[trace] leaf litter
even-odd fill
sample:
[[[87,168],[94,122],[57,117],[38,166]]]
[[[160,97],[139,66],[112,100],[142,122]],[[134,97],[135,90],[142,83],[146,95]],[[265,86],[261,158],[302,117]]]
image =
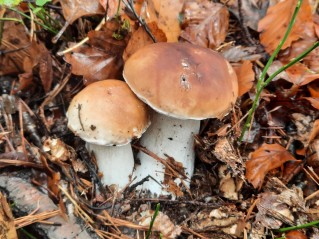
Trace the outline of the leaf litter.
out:
[[[0,188],[6,192],[8,197],[24,207],[24,211],[16,210],[14,216],[30,214],[19,223],[25,225],[35,222],[49,223],[46,219],[52,216],[51,229],[68,218],[81,218],[81,223],[71,220],[72,231],[83,226],[90,229],[84,238],[143,238],[149,227],[157,203],[161,203],[161,211],[155,219],[152,239],[162,234],[164,238],[256,238],[257,235],[282,237],[281,232],[268,230],[303,224],[318,220],[319,158],[318,122],[319,96],[318,48],[312,52],[300,62],[287,69],[265,88],[251,128],[244,143],[240,145],[237,141],[247,112],[255,95],[256,82],[269,56],[279,43],[287,27],[297,1],[293,0],[275,1],[258,1],[250,0],[213,2],[208,0],[184,1],[152,0],[122,1],[102,1],[60,0],[44,5],[43,9],[51,20],[58,21],[63,27],[57,36],[42,26],[48,23],[29,6],[21,3],[21,15],[4,7],[0,8],[0,18],[16,19],[0,22],[1,43],[0,48],[0,130],[0,175],[3,180]],[[166,170],[166,182],[177,199],[164,196],[154,198],[146,191],[136,191],[133,183],[119,193],[111,185],[103,186],[94,156],[87,151],[83,142],[67,130],[65,111],[72,97],[85,86],[96,81],[113,78],[122,79],[122,70],[126,60],[137,50],[154,42],[153,38],[159,42],[171,42],[184,41],[219,51],[229,60],[235,69],[239,82],[239,97],[231,112],[222,120],[202,120],[201,132],[194,136],[197,156],[195,171],[190,190],[172,180],[178,175],[185,177],[183,167],[172,158],[168,157],[169,166]],[[304,0],[292,31],[268,73],[271,74],[294,58],[318,40],[318,5],[313,1]],[[17,199],[28,190],[41,191],[46,199],[61,215],[46,213],[34,214],[35,198],[30,206]],[[314,227],[286,233],[285,238],[314,238],[318,232]],[[15,193],[9,191],[13,181],[23,191]],[[53,210],[46,202],[41,210]],[[61,57],[57,53],[66,49],[70,50]],[[67,231],[62,231],[58,236],[68,237]]]

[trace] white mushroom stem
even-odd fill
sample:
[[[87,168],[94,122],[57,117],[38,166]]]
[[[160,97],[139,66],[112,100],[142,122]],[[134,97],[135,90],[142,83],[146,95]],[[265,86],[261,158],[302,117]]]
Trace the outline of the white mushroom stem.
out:
[[[140,141],[140,144],[153,153],[163,159],[167,158],[165,154],[173,158],[177,161],[182,163],[186,174],[189,180],[184,181],[188,187],[190,183],[190,179],[193,175],[195,154],[193,144],[194,140],[193,135],[199,133],[200,124],[200,120],[183,120],[170,117],[154,112],[152,119],[152,123],[148,130],[143,135]],[[162,184],[164,177],[164,173],[165,169],[164,165],[150,156],[140,151],[137,156],[140,160],[141,164],[136,166],[136,170],[134,174],[138,178],[134,181],[137,182],[150,175],[158,181],[162,185],[160,185],[151,179],[143,184],[143,189],[149,189],[152,193],[156,193],[157,195],[164,194],[169,194],[165,189],[165,185]],[[177,180],[175,182],[179,183],[181,181]]]
[[[104,185],[110,185],[114,184],[118,186],[118,190],[124,188],[130,181],[130,177],[132,174],[134,166],[134,160],[132,151],[131,144],[127,144],[122,146],[105,146],[87,143],[87,149],[91,152],[93,151],[96,158],[99,169],[99,171],[103,173],[103,176],[101,180]]]

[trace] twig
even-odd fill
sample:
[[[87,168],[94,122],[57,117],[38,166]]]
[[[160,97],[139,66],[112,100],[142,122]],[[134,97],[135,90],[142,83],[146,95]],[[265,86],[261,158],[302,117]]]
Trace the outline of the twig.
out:
[[[132,0],[127,0],[127,2],[123,1],[122,1],[127,8],[132,12],[134,16],[145,30],[146,32],[155,44],[157,41],[154,35],[153,35],[145,21],[141,18],[140,17],[135,10],[134,5]]]
[[[180,179],[182,184],[183,184],[192,199],[192,195],[191,192],[189,188],[184,181],[180,176],[178,172],[171,167],[167,161],[161,158],[155,154],[144,147],[140,146],[133,145],[133,147],[139,150],[153,158],[163,164],[166,168],[170,170],[175,177]]]
[[[64,51],[57,52],[57,55],[60,56],[61,56],[67,53],[72,51],[77,48],[81,46],[89,40],[89,39],[90,38],[86,37],[78,43],[69,48],[64,50]],[[105,23],[106,22],[106,18],[103,17],[102,21],[99,24],[94,30],[97,31],[99,31]]]
[[[94,222],[92,218],[81,208],[71,196],[62,186],[58,185],[58,188],[65,194],[75,207],[80,213],[89,223],[94,224]]]
[[[62,81],[61,83],[56,85],[54,89],[50,92],[49,93],[45,100],[42,103],[39,108],[39,115],[42,120],[42,121],[46,128],[46,130],[49,130],[49,126],[46,120],[44,112],[44,107],[47,105],[58,95],[68,82],[70,78],[71,74],[71,72],[70,71]]]

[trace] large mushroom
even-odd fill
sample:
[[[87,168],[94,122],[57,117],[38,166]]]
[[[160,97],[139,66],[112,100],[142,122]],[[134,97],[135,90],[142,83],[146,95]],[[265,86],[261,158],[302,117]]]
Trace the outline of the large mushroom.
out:
[[[236,101],[238,93],[238,84],[236,75],[230,64],[220,54],[209,49],[186,43],[155,43],[139,50],[128,59],[124,67],[123,75],[127,83],[136,95],[155,110],[152,117],[152,125],[140,140],[141,144],[161,158],[166,158],[167,155],[182,163],[189,180],[193,174],[195,154],[193,148],[193,135],[198,133],[200,126],[200,120],[208,118],[223,118],[230,110]],[[140,152],[138,156],[142,164],[136,168],[137,181],[149,175],[153,176],[158,182],[163,182],[165,169],[163,164],[146,154]],[[163,187],[154,181],[144,182],[144,187],[157,194],[167,194],[167,188]]]
[[[134,160],[130,143],[133,138],[139,138],[145,131],[150,123],[147,107],[144,103],[137,98],[124,81],[109,79],[93,83],[88,86],[78,93],[72,100],[67,112],[68,126],[74,133],[87,142],[87,148],[95,154],[98,166],[103,175],[102,182],[106,185],[116,184],[120,189],[129,183],[129,176],[132,174],[134,166]]]

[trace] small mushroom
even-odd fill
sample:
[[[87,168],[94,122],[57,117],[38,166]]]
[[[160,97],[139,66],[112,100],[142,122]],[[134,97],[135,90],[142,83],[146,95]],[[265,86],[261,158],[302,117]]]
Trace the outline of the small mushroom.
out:
[[[73,98],[67,112],[68,126],[74,133],[87,142],[87,148],[94,153],[97,160],[98,167],[103,174],[102,182],[107,185],[116,184],[120,189],[129,183],[129,176],[132,174],[134,166],[134,160],[130,143],[133,138],[138,138],[143,134],[150,124],[149,116],[147,106],[137,98],[124,81],[110,79],[96,82],[86,87]]]
[[[141,139],[141,144],[160,157],[165,159],[167,155],[182,163],[189,178],[193,176],[195,154],[193,148],[193,135],[198,133],[200,126],[200,120],[208,118],[223,118],[230,110],[236,101],[238,93],[238,84],[236,75],[230,64],[220,54],[209,49],[186,43],[155,43],[139,50],[128,59],[124,67],[123,75],[126,81],[135,94],[143,101],[153,108],[158,113],[153,113],[151,126]],[[151,174],[158,182],[163,182],[165,167],[153,158],[143,153],[139,153],[138,157],[141,161],[141,165],[136,168],[137,181]],[[154,181],[144,182],[144,187],[157,194],[167,194],[160,185]]]

